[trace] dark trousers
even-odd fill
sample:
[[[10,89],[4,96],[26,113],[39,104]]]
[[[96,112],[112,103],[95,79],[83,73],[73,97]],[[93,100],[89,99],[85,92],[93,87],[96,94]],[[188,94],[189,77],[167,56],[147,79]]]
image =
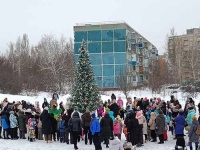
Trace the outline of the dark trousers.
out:
[[[38,139],[38,128],[39,127],[35,126],[35,138]]]
[[[59,130],[60,138],[60,142],[63,143],[65,142],[65,132],[60,132]]]
[[[139,135],[138,142],[142,144],[143,144],[143,125],[139,125]]]
[[[3,133],[4,139],[8,139],[8,134],[9,136],[8,130],[10,129],[3,129]]]
[[[159,134],[159,139],[162,144],[164,142],[164,138],[163,134]]]
[[[156,137],[155,130],[151,130],[151,136],[154,141],[156,141]]]
[[[90,127],[86,127],[84,128],[85,140],[85,144],[89,143],[88,142],[88,138],[89,140],[90,146],[92,143],[92,135],[90,129]]]
[[[11,139],[16,139],[17,137],[17,128],[10,128],[11,134]]]
[[[58,129],[56,134],[57,136],[57,141],[59,141],[60,137],[60,131]]]
[[[79,136],[79,132],[75,131],[72,131],[73,137],[74,148],[77,147],[78,138]]]
[[[93,142],[95,146],[95,150],[99,150],[102,149],[101,144],[100,133],[95,133],[93,136]]]
[[[0,125],[0,137],[1,139],[2,128]],[[1,120],[0,119],[0,121],[1,121]]]
[[[25,139],[25,131],[24,130],[20,130],[20,139]]]
[[[69,143],[69,129],[67,128],[65,128],[65,141],[68,145]]]

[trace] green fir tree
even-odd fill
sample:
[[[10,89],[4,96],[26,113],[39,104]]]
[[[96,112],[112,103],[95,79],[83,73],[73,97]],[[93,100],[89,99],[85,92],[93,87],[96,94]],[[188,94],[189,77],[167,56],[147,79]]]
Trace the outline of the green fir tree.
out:
[[[88,51],[85,46],[85,42],[83,41],[80,49],[79,50],[79,57],[78,62],[75,67],[75,73],[74,82],[72,90],[72,98],[71,102],[70,107],[79,111],[82,113],[85,113],[87,107],[90,111],[95,111],[99,106],[100,102],[99,91],[94,79],[93,72],[91,64],[89,57]]]

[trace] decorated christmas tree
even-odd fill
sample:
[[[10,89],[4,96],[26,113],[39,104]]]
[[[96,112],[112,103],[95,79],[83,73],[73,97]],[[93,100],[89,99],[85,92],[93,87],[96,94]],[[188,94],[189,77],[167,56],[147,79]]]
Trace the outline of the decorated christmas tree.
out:
[[[73,83],[72,94],[72,98],[71,102],[70,107],[79,111],[82,113],[85,113],[87,107],[90,111],[95,111],[99,106],[100,103],[98,87],[97,86],[94,79],[93,72],[91,64],[89,57],[88,51],[85,46],[85,42],[82,42],[81,48],[79,50],[79,57],[78,62],[75,67],[74,84]]]

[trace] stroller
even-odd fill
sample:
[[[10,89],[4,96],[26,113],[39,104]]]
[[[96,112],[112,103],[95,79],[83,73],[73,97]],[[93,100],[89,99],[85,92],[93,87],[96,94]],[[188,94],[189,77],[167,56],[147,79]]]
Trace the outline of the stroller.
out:
[[[180,135],[182,136],[177,136],[176,145],[175,146],[175,150],[187,150],[185,139],[184,140],[184,135]],[[179,148],[180,147],[182,148]]]

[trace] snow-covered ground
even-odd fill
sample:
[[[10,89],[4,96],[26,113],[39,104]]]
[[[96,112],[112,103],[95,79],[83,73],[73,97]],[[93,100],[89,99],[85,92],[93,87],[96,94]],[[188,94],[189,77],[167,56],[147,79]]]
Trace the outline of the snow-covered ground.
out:
[[[0,139],[0,150],[47,150],[45,149],[52,150],[60,149],[62,150],[66,149],[69,150],[73,150],[73,145],[68,145],[65,143],[61,143],[57,142],[49,143],[48,144],[43,141],[30,142],[26,140],[8,140]],[[0,100],[2,100],[7,97],[10,102],[14,101],[18,101],[25,100],[30,102],[34,104],[36,102],[34,101],[39,101],[41,106],[42,102],[43,103],[44,98],[47,98],[48,101],[52,100],[51,99],[51,94],[42,92],[37,94],[39,95],[37,96],[26,96],[16,95],[4,94],[0,94]],[[168,133],[168,139],[165,143],[160,145],[156,143],[149,142],[145,143],[143,147],[136,149],[143,150],[154,150],[158,149],[161,150],[170,149],[174,149],[175,143],[175,141],[171,135],[171,133]],[[150,98],[155,97],[159,97],[165,101],[170,100],[170,96],[171,94],[170,92],[163,94],[164,93],[158,94],[152,94],[151,91],[147,90],[139,90],[135,91],[131,91],[129,94],[130,98],[137,97],[145,97]],[[110,95],[113,93],[118,97],[122,97],[125,101],[125,97],[122,92],[116,91],[112,91],[110,92],[103,92],[101,93],[101,97],[103,101],[110,99]],[[79,149],[82,150],[94,150],[94,146],[92,145],[85,145],[83,141],[81,141],[78,145]],[[180,103],[184,106],[185,102],[185,96],[184,94],[179,92],[180,93],[175,93],[174,96],[178,99],[179,99]],[[66,99],[70,96],[69,94],[67,95],[60,96],[60,98],[58,102],[62,101],[65,103]],[[195,98],[196,104],[198,104],[200,99],[200,95],[199,97]],[[105,145],[102,144],[103,150],[106,150]],[[123,136],[122,141],[123,144],[125,138]]]
[[[36,140],[35,142],[30,142],[27,140],[20,140],[22,139],[16,140],[8,140],[0,139],[0,150],[48,150],[54,150],[58,149],[63,150],[73,150],[74,148],[72,144],[67,145],[66,143],[61,143],[58,141],[50,143],[45,143],[45,141],[40,141]],[[171,135],[171,133],[168,133],[168,141],[167,141],[163,144],[156,144],[158,143],[147,141],[149,142],[145,143],[143,147],[137,148],[139,150],[166,150],[166,148],[172,150],[174,149],[175,143],[176,142]],[[84,141],[82,141],[78,143],[78,146],[79,150],[95,150],[94,145],[86,145],[85,146]],[[108,149],[103,143],[102,146],[103,150],[108,150]],[[124,142],[124,136],[123,134],[122,141],[122,145]]]

